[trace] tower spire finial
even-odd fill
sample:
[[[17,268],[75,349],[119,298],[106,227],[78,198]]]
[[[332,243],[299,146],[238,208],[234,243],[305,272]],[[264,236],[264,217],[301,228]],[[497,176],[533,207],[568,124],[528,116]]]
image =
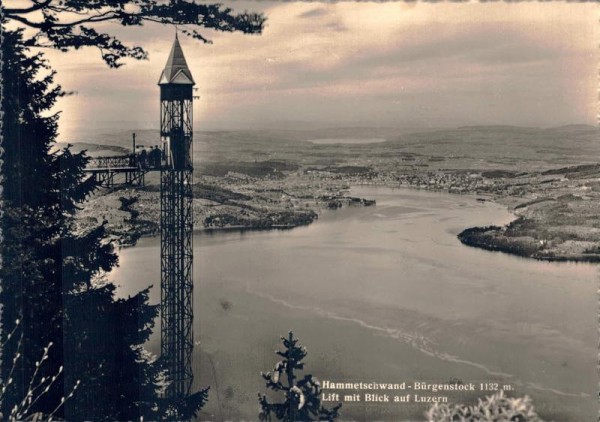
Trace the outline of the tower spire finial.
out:
[[[181,84],[194,85],[195,83],[184,56],[178,37],[176,32],[176,36],[168,59],[159,81],[159,85],[166,84]]]

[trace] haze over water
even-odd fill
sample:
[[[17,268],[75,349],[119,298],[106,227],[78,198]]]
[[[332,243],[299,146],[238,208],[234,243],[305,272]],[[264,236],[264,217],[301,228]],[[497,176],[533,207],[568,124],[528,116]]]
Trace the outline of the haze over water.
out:
[[[272,352],[278,347],[279,337],[292,329],[309,351],[306,370],[322,380],[341,381],[413,382],[418,381],[444,383],[457,378],[466,383],[491,381],[513,385],[514,395],[531,395],[540,415],[548,420],[589,421],[596,416],[596,377],[594,372],[596,352],[596,267],[589,264],[545,263],[467,247],[459,243],[456,234],[469,226],[507,223],[513,217],[499,205],[477,202],[474,197],[417,191],[363,187],[354,189],[352,195],[377,199],[376,207],[358,207],[323,213],[317,223],[290,231],[198,233],[195,237],[195,334],[196,338],[195,375],[198,386],[211,386],[210,399],[202,420],[256,419],[258,414],[257,392],[266,392],[259,372],[271,370],[279,358]],[[159,238],[144,239],[134,248],[121,250],[121,267],[110,275],[125,296],[153,284],[151,301],[158,304],[160,279]],[[346,403],[342,409],[343,418],[401,420],[419,420],[427,406],[422,404],[370,405]],[[480,393],[468,397],[446,392],[452,402],[485,395]],[[158,353],[159,325],[148,347]]]

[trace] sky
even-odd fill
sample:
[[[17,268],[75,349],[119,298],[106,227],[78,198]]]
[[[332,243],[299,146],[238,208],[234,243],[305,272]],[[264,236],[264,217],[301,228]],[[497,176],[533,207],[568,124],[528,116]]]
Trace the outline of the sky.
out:
[[[598,112],[599,17],[600,5],[588,3],[547,2],[430,3],[420,2],[253,2],[237,1],[227,4],[235,10],[263,11],[269,20],[262,35],[204,32],[213,42],[210,46],[182,35],[180,39],[200,97],[195,103],[195,129],[214,130],[331,126],[446,127],[481,124],[504,124],[547,127],[573,123],[596,124]],[[65,89],[77,94],[60,100],[57,108],[63,112],[60,125],[61,140],[74,140],[92,130],[157,128],[159,108],[157,82],[172,45],[175,29],[154,24],[126,29],[113,23],[98,27],[120,36],[125,42],[144,46],[150,54],[147,61],[128,60],[121,69],[109,69],[100,59],[99,52],[92,48],[66,53],[46,52],[59,80]]]

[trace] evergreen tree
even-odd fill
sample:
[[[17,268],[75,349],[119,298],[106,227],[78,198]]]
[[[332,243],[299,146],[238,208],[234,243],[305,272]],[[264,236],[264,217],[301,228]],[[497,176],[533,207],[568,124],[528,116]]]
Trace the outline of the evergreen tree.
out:
[[[259,403],[262,409],[259,415],[260,421],[271,421],[275,420],[287,422],[310,421],[333,421],[339,416],[338,412],[342,405],[340,403],[329,410],[321,405],[321,390],[319,382],[310,375],[306,375],[299,380],[297,372],[304,369],[304,359],[307,355],[307,349],[298,343],[299,339],[293,337],[291,330],[287,337],[281,337],[285,350],[276,352],[282,359],[276,364],[273,373],[269,372],[261,374],[268,388],[274,391],[283,393],[284,401],[270,404],[266,395],[259,394]]]
[[[61,94],[60,86],[52,87],[53,73],[39,74],[47,69],[40,54],[28,56],[22,46],[22,31],[4,31],[2,43],[3,55],[2,75],[3,93],[2,97],[3,121],[3,208],[2,223],[3,242],[0,246],[2,259],[0,302],[2,306],[2,344],[15,327],[16,321],[20,320],[19,333],[6,343],[2,352],[1,376],[5,381],[12,370],[13,381],[3,400],[3,414],[8,414],[16,402],[27,394],[35,368],[35,359],[42,355],[43,348],[52,343],[49,359],[41,370],[44,377],[57,373],[63,362],[63,344],[61,239],[65,220],[75,209],[75,203],[86,195],[89,184],[72,184],[77,170],[86,161],[81,155],[67,156],[51,151],[57,128],[57,115],[43,116]],[[48,414],[55,408],[63,394],[63,381],[62,376],[47,394],[38,401],[36,408]],[[74,169],[72,176],[61,180],[61,163],[64,159],[64,165]],[[18,368],[12,369],[12,357],[21,352],[21,358],[17,361]]]
[[[2,228],[4,237],[0,250],[2,259],[0,296],[2,329],[0,335],[3,344],[1,374],[3,380],[12,379],[2,400],[2,414],[9,415],[12,408],[28,396],[39,380],[45,380],[38,392],[43,391],[28,413],[63,416],[70,420],[108,420],[159,419],[168,414],[184,420],[197,411],[206,398],[207,390],[200,391],[180,404],[161,399],[160,395],[168,381],[159,361],[152,358],[143,348],[152,331],[159,307],[148,305],[148,288],[131,298],[115,300],[115,286],[102,276],[117,264],[117,257],[106,237],[104,225],[87,229],[78,226],[75,216],[78,207],[96,187],[83,171],[88,159],[84,153],[74,154],[68,149],[58,149],[55,143],[58,114],[47,115],[48,111],[63,93],[53,82],[54,73],[49,71],[41,54],[29,56],[22,42],[22,30],[4,32],[3,44],[3,155],[4,178]],[[38,360],[50,344],[47,358],[41,366]],[[79,390],[63,405],[62,400],[70,395],[77,384]],[[50,383],[56,373],[59,378]]]
[[[0,341],[3,345],[0,378],[11,381],[0,406],[3,416],[31,392],[31,381],[38,375],[47,383],[42,386],[43,395],[34,401],[29,413],[64,416],[69,420],[89,420],[172,419],[183,420],[191,418],[206,400],[208,390],[201,390],[182,400],[172,401],[159,398],[168,378],[160,363],[147,354],[141,345],[149,338],[158,309],[148,305],[148,290],[128,299],[115,299],[115,287],[103,276],[117,264],[117,257],[106,238],[104,225],[88,229],[79,227],[74,217],[78,207],[95,189],[93,180],[85,176],[84,169],[88,159],[83,153],[74,154],[68,149],[58,149],[56,143],[58,115],[49,111],[63,93],[60,87],[53,84],[54,75],[40,54],[31,53],[29,48],[42,47],[66,51],[83,47],[97,47],[109,67],[120,67],[123,58],[145,59],[147,54],[140,46],[128,47],[111,34],[97,31],[93,25],[103,22],[115,22],[125,26],[140,26],[147,22],[187,25],[182,32],[204,42],[210,42],[194,28],[201,27],[226,32],[261,33],[265,16],[247,12],[236,14],[218,4],[198,4],[192,0],[170,0],[165,2],[153,0],[24,0],[0,8],[0,33],[2,37],[2,95],[3,181],[0,256],[2,260],[0,299]],[[47,358],[41,367],[35,362],[51,344]],[[78,392],[64,406],[63,399],[69,396],[79,381]],[[7,24],[29,30],[6,30]],[[20,333],[8,339],[16,326]],[[57,373],[58,377],[51,385],[47,382]],[[13,361],[20,351],[20,359]]]

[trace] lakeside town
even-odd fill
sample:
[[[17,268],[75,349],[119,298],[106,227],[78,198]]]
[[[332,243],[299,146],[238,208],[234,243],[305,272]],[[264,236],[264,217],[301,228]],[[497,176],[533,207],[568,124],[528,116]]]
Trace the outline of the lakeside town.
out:
[[[348,195],[350,186],[369,184],[391,187],[406,187],[459,194],[475,195],[478,201],[494,201],[504,205],[516,216],[506,227],[467,227],[458,237],[466,245],[550,261],[600,261],[600,222],[593,211],[600,194],[600,165],[586,160],[599,131],[592,126],[573,125],[554,129],[506,127],[475,127],[393,136],[394,130],[379,130],[380,141],[361,143],[359,138],[368,136],[368,129],[356,130],[357,138],[348,142],[348,131],[269,133],[220,132],[203,134],[195,154],[194,205],[194,230],[253,229],[286,229],[313,223],[323,209],[376,205],[368,198],[355,198]],[[133,245],[140,236],[149,236],[158,234],[159,210],[158,175],[149,173],[144,187],[127,187],[110,192],[100,190],[80,214],[80,222],[97,223],[100,217],[106,220],[108,230],[121,245]],[[91,156],[129,151],[124,144],[118,145],[113,144],[76,144],[76,148],[86,149]],[[578,144],[576,149],[568,149],[568,144]],[[321,141],[302,139],[320,137]]]

